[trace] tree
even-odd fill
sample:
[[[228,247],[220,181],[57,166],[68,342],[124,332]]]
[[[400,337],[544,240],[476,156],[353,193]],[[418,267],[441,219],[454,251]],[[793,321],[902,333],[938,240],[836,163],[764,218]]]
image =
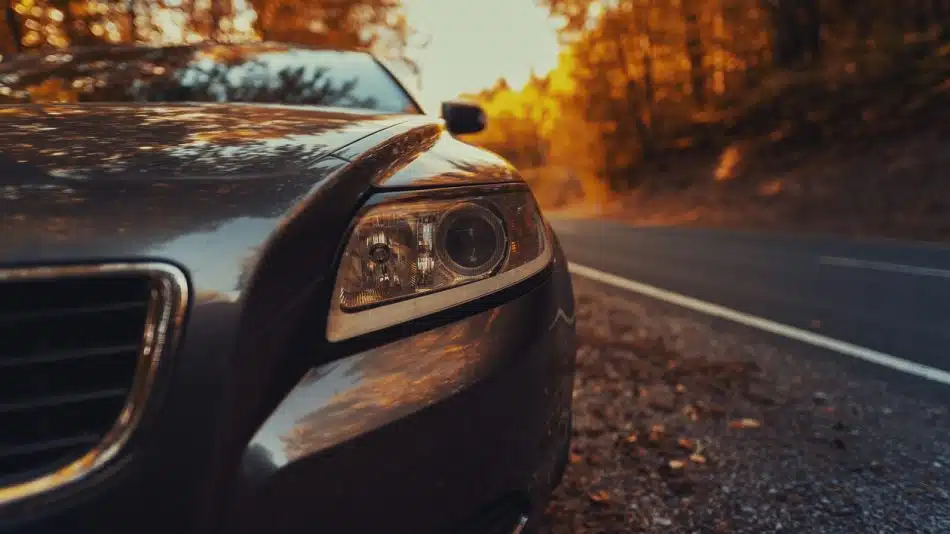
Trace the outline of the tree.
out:
[[[14,20],[15,24],[5,26],[3,41],[22,44],[24,48],[54,48],[101,43],[140,42],[156,44],[178,44],[208,39],[225,40],[254,38],[331,47],[370,49],[390,59],[402,60],[412,69],[418,68],[405,56],[412,31],[406,20],[401,0],[249,0],[250,7],[239,10],[232,0],[11,0],[12,13],[7,9],[5,21]],[[12,48],[4,42],[0,50]],[[12,35],[14,31],[20,33],[19,38]]]
[[[21,35],[19,23],[17,16],[12,4],[8,4],[2,13],[3,16],[2,27],[0,27],[0,54],[8,54],[19,50],[22,37]]]
[[[521,168],[530,169],[544,165],[546,139],[541,135],[542,123],[546,114],[547,97],[542,79],[532,78],[527,87],[520,91],[513,90],[505,79],[500,79],[492,87],[474,95],[467,95],[466,98],[479,102],[485,109],[490,118],[486,129],[482,132],[467,137],[467,140],[493,150]]]
[[[373,49],[386,55],[405,60],[405,52],[411,31],[404,13],[401,0],[250,0],[257,14],[255,29],[262,39],[349,48]]]
[[[699,18],[699,0],[682,0],[682,11],[685,29],[685,40],[684,44],[689,63],[690,77],[690,92],[697,106],[701,108],[705,105],[707,80],[704,63],[705,55],[704,45],[701,36]]]

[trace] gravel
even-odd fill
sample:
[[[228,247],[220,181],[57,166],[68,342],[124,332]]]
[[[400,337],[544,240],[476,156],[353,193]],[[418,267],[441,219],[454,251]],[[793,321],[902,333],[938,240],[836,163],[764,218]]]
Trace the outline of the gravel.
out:
[[[673,311],[651,300],[619,295],[591,282],[575,278],[579,343],[575,392],[575,427],[570,465],[541,525],[541,533],[714,532],[838,532],[859,533],[950,532],[950,416],[942,404],[894,391],[885,382],[825,358],[803,358],[741,329],[728,331],[699,316]]]

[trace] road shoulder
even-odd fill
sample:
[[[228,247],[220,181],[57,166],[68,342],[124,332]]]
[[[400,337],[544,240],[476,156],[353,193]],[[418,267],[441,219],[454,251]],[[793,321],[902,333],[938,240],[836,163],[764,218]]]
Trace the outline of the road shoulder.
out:
[[[806,532],[829,531],[878,532],[950,532],[950,459],[950,418],[938,395],[916,394],[914,384],[895,388],[892,381],[806,347],[796,347],[745,328],[723,326],[723,322],[575,277],[581,344],[575,393],[575,435],[572,463],[549,511],[544,532]],[[923,391],[937,386],[916,381]]]

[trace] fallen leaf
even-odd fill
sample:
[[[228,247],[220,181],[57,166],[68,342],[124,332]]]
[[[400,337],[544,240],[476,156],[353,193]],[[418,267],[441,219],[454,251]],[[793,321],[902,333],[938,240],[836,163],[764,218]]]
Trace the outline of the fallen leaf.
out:
[[[633,443],[637,441],[638,439],[638,435],[635,431],[626,437],[625,440],[626,443]]]
[[[589,494],[589,497],[592,502],[599,503],[604,503],[609,502],[610,498],[609,493],[605,490],[601,490]]]
[[[582,457],[581,455],[575,453],[571,453],[570,456],[570,463],[575,464],[581,462],[583,458]]]
[[[685,466],[685,462],[681,460],[672,460],[670,461],[669,462],[669,467],[674,470],[678,470],[683,468]]]
[[[698,454],[693,454],[688,458],[693,462],[699,464],[705,464],[706,460],[705,456]]]
[[[690,404],[690,405],[685,406],[682,410],[683,415],[689,419],[694,422],[698,421],[699,417],[698,411],[696,407]]]
[[[744,418],[742,419],[734,420],[729,423],[729,428],[736,429],[740,429],[759,428],[761,424],[758,420],[750,418]]]
[[[693,441],[687,438],[680,438],[678,441],[679,446],[686,450],[692,451],[696,447]]]

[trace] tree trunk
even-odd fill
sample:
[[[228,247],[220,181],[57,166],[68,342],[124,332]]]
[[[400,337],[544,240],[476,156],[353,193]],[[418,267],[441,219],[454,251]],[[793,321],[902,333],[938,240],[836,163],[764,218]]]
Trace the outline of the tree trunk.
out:
[[[727,61],[725,48],[726,46],[727,33],[725,21],[725,14],[723,11],[723,6],[719,5],[713,20],[713,39],[714,45],[712,62],[713,66],[713,91],[718,95],[722,95],[726,93],[726,73]]]
[[[219,33],[221,20],[223,16],[222,1],[224,0],[210,0],[210,10],[209,14],[210,24],[208,39],[215,40]]]
[[[804,55],[801,59],[804,64],[809,64],[817,62],[822,57],[821,24],[821,13],[819,0],[797,0],[800,4],[800,14],[801,26],[805,44]]]
[[[768,9],[771,15],[774,47],[773,56],[776,65],[781,68],[792,68],[805,66],[817,60],[821,55],[821,18],[818,0],[766,0]]]
[[[130,37],[129,41],[133,44],[137,42],[138,38],[137,13],[136,6],[136,0],[127,0],[126,8],[129,19],[129,31]]]
[[[640,94],[639,84],[631,78],[627,83],[626,89],[627,113],[619,116],[618,120],[623,121],[628,117],[632,122],[640,142],[640,146],[643,160],[649,160],[655,155],[655,145],[653,137],[653,132],[649,123],[649,116],[647,111],[643,109],[644,107]]]
[[[649,17],[651,9],[650,0],[646,0],[642,6],[634,6],[633,10],[634,34],[638,36],[637,43],[637,50],[640,55],[640,61],[643,71],[643,79],[644,99],[647,107],[652,110],[656,102],[655,91],[654,48],[652,30]]]
[[[635,75],[631,70],[632,62],[627,50],[627,37],[628,31],[617,26],[616,12],[611,19],[607,19],[606,24],[607,35],[614,46],[618,67],[627,81],[624,94],[624,110],[614,113],[613,118],[620,123],[621,127],[632,120],[640,145],[644,160],[652,157],[654,152],[654,145],[652,133],[649,125],[645,119],[645,114],[649,112],[644,110],[645,102]],[[637,33],[635,28],[633,34]]]
[[[699,24],[697,0],[683,0],[682,11],[685,23],[685,44],[689,65],[691,91],[695,102],[700,109],[706,105],[706,74],[704,70],[704,53]]]
[[[4,42],[0,43],[0,52],[6,53],[11,52],[18,52],[22,51],[22,34],[18,17],[13,7],[13,3],[9,2],[4,10],[5,28],[9,33],[9,37],[8,42]]]
[[[932,23],[938,26],[938,36],[939,41],[944,42],[950,40],[950,0],[933,0],[932,11]]]
[[[639,112],[635,123],[641,139],[642,156],[644,160],[652,160],[656,154],[656,123],[654,109],[656,102],[655,74],[653,42],[649,18],[650,6],[647,0],[646,5],[638,6],[632,6],[633,34],[638,35],[636,44],[642,71],[642,95],[638,95],[636,89],[636,83],[627,85],[627,96],[633,103],[638,104]]]

